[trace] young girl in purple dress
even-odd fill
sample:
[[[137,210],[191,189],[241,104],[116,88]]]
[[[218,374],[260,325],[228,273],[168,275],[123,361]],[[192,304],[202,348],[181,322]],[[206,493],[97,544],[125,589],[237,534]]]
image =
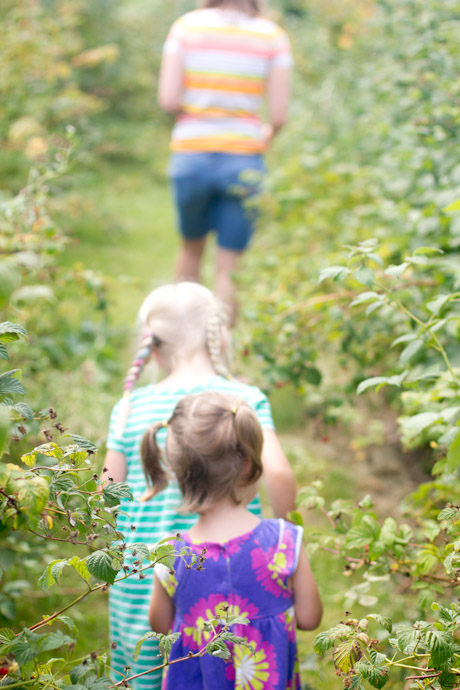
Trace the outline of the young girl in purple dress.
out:
[[[166,634],[170,630],[182,633],[172,648],[170,661],[196,653],[203,649],[213,636],[204,623],[211,618],[225,618],[227,613],[248,619],[248,625],[234,624],[232,631],[246,640],[248,645],[231,645],[231,658],[227,660],[206,654],[169,666],[163,687],[167,690],[203,690],[208,687],[223,690],[300,690],[295,629],[312,630],[320,623],[322,608],[317,587],[302,545],[302,528],[280,519],[260,519],[245,508],[256,494],[258,480],[262,474],[261,453],[263,438],[257,416],[243,400],[219,393],[203,393],[183,398],[167,424],[167,458],[162,459],[155,435],[166,422],[151,426],[143,438],[142,456],[146,473],[155,489],[160,490],[168,480],[169,471],[177,479],[184,498],[183,510],[199,513],[199,520],[182,538],[197,556],[206,548],[204,572],[190,568],[186,558],[176,556],[173,573],[164,567],[156,568],[149,618],[153,631]],[[178,553],[184,542],[176,542]]]

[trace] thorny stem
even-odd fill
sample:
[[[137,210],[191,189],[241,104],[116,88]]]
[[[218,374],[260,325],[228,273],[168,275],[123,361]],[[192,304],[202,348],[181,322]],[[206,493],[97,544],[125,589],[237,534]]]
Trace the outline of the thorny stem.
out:
[[[42,466],[34,466],[31,470],[31,471],[42,470],[46,470],[54,472],[86,472],[91,471],[87,468],[75,468],[71,467],[65,468],[61,468]]]
[[[200,650],[192,655],[188,655],[171,661],[169,659],[160,665],[138,674],[125,678],[121,681],[117,682],[113,687],[121,686],[127,683],[132,680],[149,674],[155,671],[160,670],[166,667],[189,659],[202,657],[206,653],[206,649],[207,645],[211,643],[217,639],[220,635],[213,629],[214,633],[214,637]]]
[[[47,540],[51,540],[61,542],[84,545],[93,550],[98,550],[94,547],[93,547],[86,542],[74,540],[71,538],[66,539],[60,538],[55,537],[51,535],[43,535],[37,532],[30,528],[27,528],[27,531],[43,539]]]
[[[329,523],[334,529],[336,528],[336,524],[332,518],[324,507],[325,506],[319,506],[320,511],[323,513],[329,522]]]
[[[367,563],[370,565],[376,565],[376,561],[369,561],[364,558],[357,558],[349,556],[343,554],[338,550],[323,546],[318,547],[322,550],[343,558],[347,561],[350,562],[363,563],[361,564]]]
[[[107,583],[101,583],[92,587],[88,585],[89,589],[60,610],[35,624],[29,628],[32,631],[43,627],[63,613],[68,610],[88,596],[88,595],[105,587],[107,587]],[[149,565],[139,569],[136,573],[128,573],[114,580],[114,584],[129,578],[152,568],[163,560],[167,556],[162,556]]]

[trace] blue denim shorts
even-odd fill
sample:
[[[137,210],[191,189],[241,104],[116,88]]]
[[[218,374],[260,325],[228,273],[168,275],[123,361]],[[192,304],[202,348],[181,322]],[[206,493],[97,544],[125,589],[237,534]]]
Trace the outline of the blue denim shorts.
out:
[[[257,206],[256,199],[265,167],[263,155],[243,155],[214,152],[207,153],[174,153],[171,158],[169,172],[174,194],[180,231],[185,239],[199,239],[204,237],[211,231],[216,231],[218,247],[238,251],[244,250],[249,243],[257,216]]]

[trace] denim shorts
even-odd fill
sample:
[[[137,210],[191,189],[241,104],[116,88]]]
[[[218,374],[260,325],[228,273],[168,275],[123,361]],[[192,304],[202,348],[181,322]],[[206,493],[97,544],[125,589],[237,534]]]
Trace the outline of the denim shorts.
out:
[[[257,195],[260,190],[260,183],[265,170],[263,155],[243,155],[214,152],[206,153],[174,153],[171,158],[169,172],[174,194],[180,231],[185,239],[201,239],[211,231],[216,231],[218,246],[229,250],[240,251],[245,249],[249,243],[257,216]]]

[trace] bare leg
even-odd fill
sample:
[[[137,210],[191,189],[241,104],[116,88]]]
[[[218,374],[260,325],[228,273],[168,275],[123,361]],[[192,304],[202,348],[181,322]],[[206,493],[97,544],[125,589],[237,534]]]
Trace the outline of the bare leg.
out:
[[[235,287],[232,278],[232,274],[237,266],[238,261],[242,254],[242,251],[235,251],[218,247],[216,254],[216,267],[215,290],[217,297],[229,307],[231,315],[231,323],[233,324],[236,318],[237,310],[237,305],[235,293]]]
[[[201,263],[206,243],[206,237],[194,240],[184,239],[179,254],[176,266],[176,280],[188,280],[196,282],[200,282],[201,268]]]

